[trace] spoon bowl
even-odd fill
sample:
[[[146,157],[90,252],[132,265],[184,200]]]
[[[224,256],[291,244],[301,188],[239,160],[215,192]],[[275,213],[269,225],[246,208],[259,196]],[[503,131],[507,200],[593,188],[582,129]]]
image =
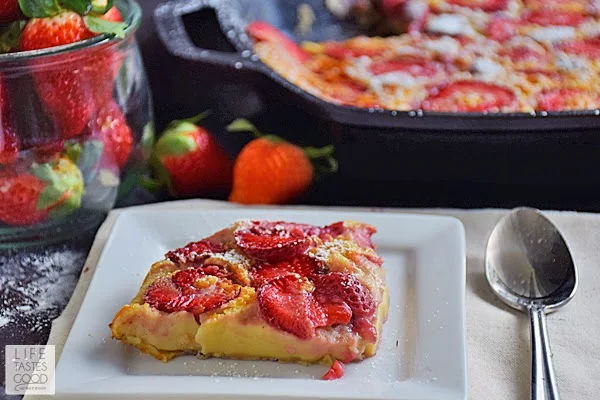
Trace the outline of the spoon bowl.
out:
[[[571,253],[564,239],[556,227],[536,209],[528,208],[517,208],[500,220],[494,228],[488,240],[485,259],[485,269],[486,277],[494,293],[505,303],[511,307],[528,313],[531,326],[532,354],[532,400],[558,400],[559,396],[552,362],[545,315],[567,304],[574,296],[577,286],[577,272]]]
[[[531,307],[544,308],[546,312],[550,312],[566,304],[575,295],[577,284],[577,276],[573,258],[565,241],[556,227],[536,209],[522,207],[514,210],[499,221],[492,232],[487,245],[485,263],[486,278],[495,293],[509,306],[525,312]]]

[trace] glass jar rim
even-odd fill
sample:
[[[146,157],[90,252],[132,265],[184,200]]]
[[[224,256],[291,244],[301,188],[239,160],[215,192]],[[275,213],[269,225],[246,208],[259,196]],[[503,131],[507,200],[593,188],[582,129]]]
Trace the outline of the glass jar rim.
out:
[[[127,4],[127,14],[124,19],[127,24],[124,38],[119,38],[106,34],[101,34],[88,39],[69,44],[36,50],[24,51],[0,54],[0,63],[9,62],[20,60],[27,60],[40,57],[67,53],[108,43],[114,43],[119,42],[133,35],[140,25],[142,13],[140,6],[135,0],[117,0],[116,3]]]

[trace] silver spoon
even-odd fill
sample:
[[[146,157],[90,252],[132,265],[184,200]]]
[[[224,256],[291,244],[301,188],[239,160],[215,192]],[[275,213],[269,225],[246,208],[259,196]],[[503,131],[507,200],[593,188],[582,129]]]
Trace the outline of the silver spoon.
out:
[[[532,355],[531,400],[560,400],[555,378],[546,324],[546,313],[553,311],[564,305],[574,296],[577,285],[576,267],[570,252],[558,229],[536,209],[526,208],[517,208],[500,220],[493,230],[487,244],[485,263],[486,277],[496,295],[511,307],[528,313],[531,327]]]

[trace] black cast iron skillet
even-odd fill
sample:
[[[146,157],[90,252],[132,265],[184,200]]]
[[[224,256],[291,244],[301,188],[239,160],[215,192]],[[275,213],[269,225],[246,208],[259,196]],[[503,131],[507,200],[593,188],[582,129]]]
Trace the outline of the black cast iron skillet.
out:
[[[253,55],[251,42],[244,32],[245,25],[254,20],[265,20],[298,40],[344,39],[361,34],[351,25],[341,24],[323,8],[324,0],[177,0],[157,6],[155,20],[159,36],[170,53],[174,55],[173,70],[186,77],[172,93],[189,92],[195,88],[202,94],[207,79],[232,82],[240,100],[232,99],[232,91],[215,101],[226,104],[227,113],[267,121],[277,121],[279,133],[296,129],[302,133],[317,132],[325,141],[334,143],[342,177],[356,181],[356,191],[369,191],[369,182],[380,180],[394,185],[390,192],[401,196],[405,182],[457,182],[464,188],[468,184],[547,185],[560,188],[579,186],[600,186],[597,176],[600,169],[600,111],[561,112],[535,115],[522,113],[504,114],[460,113],[427,113],[372,110],[337,105],[320,100],[285,80],[262,63]],[[238,52],[227,52],[196,47],[183,21],[208,8],[214,9],[221,29]],[[308,3],[316,10],[317,20],[309,37],[299,37],[294,30],[296,23],[296,6],[301,3]],[[193,107],[193,100],[179,99],[180,105]],[[359,181],[367,182],[363,187]]]
[[[594,127],[600,126],[600,112],[596,110],[540,113],[535,114],[525,113],[486,114],[482,113],[399,112],[387,110],[372,110],[361,108],[337,105],[321,100],[287,81],[258,60],[252,53],[252,45],[244,30],[248,23],[258,19],[266,21],[281,29],[296,40],[343,40],[362,33],[350,24],[339,23],[324,7],[324,0],[178,0],[159,6],[155,14],[158,24],[159,33],[164,43],[173,54],[186,59],[215,64],[220,67],[236,69],[247,69],[268,76],[280,85],[320,109],[322,113],[332,119],[346,124],[363,125],[374,127],[400,127],[412,129],[439,129],[451,131],[470,131],[475,130],[498,131],[523,129],[544,131],[571,128]],[[187,35],[181,17],[205,8],[212,8],[216,11],[218,19],[223,31],[238,50],[237,54],[197,48]],[[315,11],[317,19],[309,36],[300,36],[295,32],[297,7],[301,4],[309,4]]]

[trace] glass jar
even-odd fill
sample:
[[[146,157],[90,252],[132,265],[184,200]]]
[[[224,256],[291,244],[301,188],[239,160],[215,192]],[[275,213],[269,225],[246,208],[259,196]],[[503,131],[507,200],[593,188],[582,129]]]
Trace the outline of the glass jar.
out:
[[[141,22],[141,10],[134,0],[119,0],[115,3],[128,26],[124,38],[113,38],[103,35],[68,45],[33,51],[0,54],[0,247],[14,247],[66,239],[98,226],[118,199],[128,195],[137,184],[139,176],[144,173],[153,137],[151,94],[134,34]]]

